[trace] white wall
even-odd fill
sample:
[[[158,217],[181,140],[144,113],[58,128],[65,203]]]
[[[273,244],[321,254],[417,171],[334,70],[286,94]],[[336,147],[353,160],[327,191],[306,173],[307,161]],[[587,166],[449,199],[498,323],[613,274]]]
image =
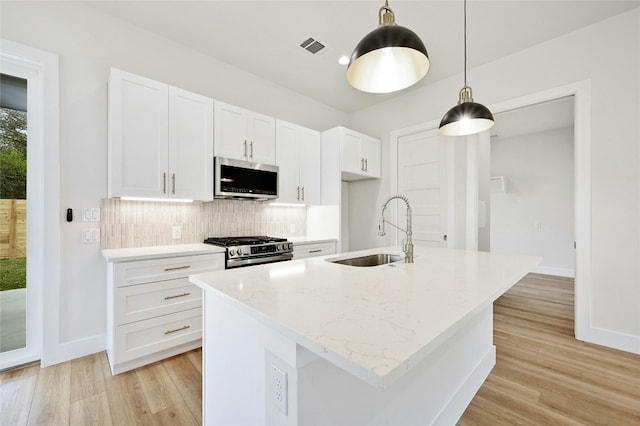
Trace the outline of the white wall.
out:
[[[640,131],[637,123],[640,116],[640,39],[640,9],[636,9],[470,70],[467,76],[476,100],[488,106],[584,80],[590,80],[591,86],[591,243],[591,300],[589,325],[600,334],[595,341],[628,348],[640,352],[640,218]],[[375,205],[379,205],[389,194],[389,133],[393,130],[438,119],[456,102],[463,77],[459,76],[435,82],[372,107],[353,114],[351,127],[383,139],[382,181],[378,184],[373,183],[351,184],[351,218],[363,216]],[[356,226],[352,224],[350,238],[352,242],[358,241],[360,247],[380,246],[384,244],[375,234],[375,227]]]
[[[69,2],[3,2],[0,25],[0,37],[59,55],[60,77],[61,202],[61,211],[70,208],[98,207],[107,190],[107,81],[110,67],[113,66],[217,99],[319,130],[348,124],[348,115],[243,71],[205,56],[191,49],[130,25],[85,5]],[[61,279],[59,301],[62,314],[59,320],[60,336],[56,354],[50,354],[49,359],[63,360],[104,348],[105,318],[106,267],[98,245],[80,245],[81,222],[65,223],[61,213],[60,222],[61,232]]]
[[[575,276],[575,259],[573,246],[574,236],[574,203],[573,126],[509,138],[496,138],[491,140],[491,176],[504,176],[507,181],[507,193],[491,193],[491,233],[490,244],[492,252],[508,254],[526,254],[540,256],[544,259],[536,270],[540,272],[566,276]]]

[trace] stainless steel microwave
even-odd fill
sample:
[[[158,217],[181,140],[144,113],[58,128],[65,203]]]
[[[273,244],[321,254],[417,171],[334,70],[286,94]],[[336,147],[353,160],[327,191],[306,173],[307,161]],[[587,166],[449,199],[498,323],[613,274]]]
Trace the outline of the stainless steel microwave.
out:
[[[218,157],[214,157],[214,199],[243,199],[259,201],[269,200],[278,198],[278,166],[249,162],[226,158]]]

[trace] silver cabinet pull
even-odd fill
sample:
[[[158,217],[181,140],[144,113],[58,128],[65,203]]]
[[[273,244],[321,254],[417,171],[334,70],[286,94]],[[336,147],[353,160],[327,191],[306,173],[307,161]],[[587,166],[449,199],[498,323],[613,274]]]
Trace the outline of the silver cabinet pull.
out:
[[[247,142],[248,141],[244,140],[244,157],[247,158]]]
[[[190,325],[186,325],[184,326],[176,329],[170,330],[166,330],[164,334],[166,335],[180,331],[185,330],[191,327]]]
[[[364,171],[364,158],[361,158],[361,171]]]
[[[297,189],[297,200],[300,200],[300,186],[298,186]]]
[[[183,297],[188,296],[192,293],[186,292],[181,294],[164,297],[164,300],[168,300]]]
[[[172,175],[172,194],[175,194],[176,192],[176,177],[175,173],[173,174]]]
[[[315,250],[309,250],[309,253],[318,253],[323,251],[321,249],[317,249]]]
[[[251,141],[250,144],[250,158],[253,158],[253,141]]]
[[[190,265],[187,265],[183,266],[175,267],[165,268],[164,271],[171,271],[180,270],[189,269],[190,267]]]
[[[302,190],[302,196],[301,198],[303,202],[305,198],[305,188],[303,185]]]
[[[166,178],[166,173],[167,172],[163,173],[163,193],[166,194],[166,189],[167,191],[166,186],[167,183]]]
[[[364,160],[365,169],[364,170],[365,172],[368,171],[368,160],[366,157]]]

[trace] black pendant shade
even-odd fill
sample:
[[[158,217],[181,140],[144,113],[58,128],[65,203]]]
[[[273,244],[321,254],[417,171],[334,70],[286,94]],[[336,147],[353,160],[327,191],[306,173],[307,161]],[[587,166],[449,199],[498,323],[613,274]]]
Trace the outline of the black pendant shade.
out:
[[[495,123],[494,118],[490,110],[483,105],[473,101],[472,91],[471,87],[467,85],[467,45],[466,22],[466,0],[464,0],[464,85],[459,94],[458,104],[447,112],[441,120],[439,128],[439,132],[444,135],[451,136],[464,136],[482,132],[492,127]]]
[[[423,43],[417,35],[408,28],[397,25],[392,11],[387,4],[380,9],[379,16],[379,27],[366,35],[358,44],[353,51],[347,71],[347,80],[353,87],[362,91],[373,93],[388,93],[404,89],[414,84],[423,78],[428,72],[430,63],[427,51]]]
[[[495,123],[494,118],[491,112],[488,108],[481,104],[474,102],[471,93],[471,87],[465,86],[460,92],[459,103],[445,114],[440,123],[439,128],[440,133],[449,136],[457,136],[468,135],[478,133],[491,128]]]

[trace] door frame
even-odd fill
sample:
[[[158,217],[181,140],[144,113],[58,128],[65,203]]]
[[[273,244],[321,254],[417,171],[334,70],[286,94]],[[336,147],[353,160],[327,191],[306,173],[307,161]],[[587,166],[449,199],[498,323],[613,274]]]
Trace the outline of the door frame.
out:
[[[0,369],[39,360],[46,366],[47,349],[58,345],[59,337],[60,240],[60,226],[61,222],[60,201],[59,92],[59,79],[58,56],[4,39],[0,39],[0,71],[27,79],[28,118],[27,207],[27,296],[28,304],[26,324],[27,332],[26,348],[6,352],[0,355]]]
[[[577,340],[592,341],[591,312],[592,273],[591,268],[591,102],[591,80],[587,79],[562,86],[526,95],[491,105],[490,110],[495,114],[572,96],[574,100],[574,220],[576,248],[575,259],[574,333]],[[390,137],[390,159],[391,193],[397,193],[397,147],[398,137],[408,133],[432,129],[438,126],[438,121],[431,121],[426,123],[391,132]],[[452,162],[455,144],[448,144],[448,183],[448,195],[452,194],[454,179]],[[448,228],[449,241],[453,240],[455,229],[451,229],[451,215],[454,211],[453,198],[448,196]],[[467,217],[477,217],[477,211],[471,211],[467,210]]]

